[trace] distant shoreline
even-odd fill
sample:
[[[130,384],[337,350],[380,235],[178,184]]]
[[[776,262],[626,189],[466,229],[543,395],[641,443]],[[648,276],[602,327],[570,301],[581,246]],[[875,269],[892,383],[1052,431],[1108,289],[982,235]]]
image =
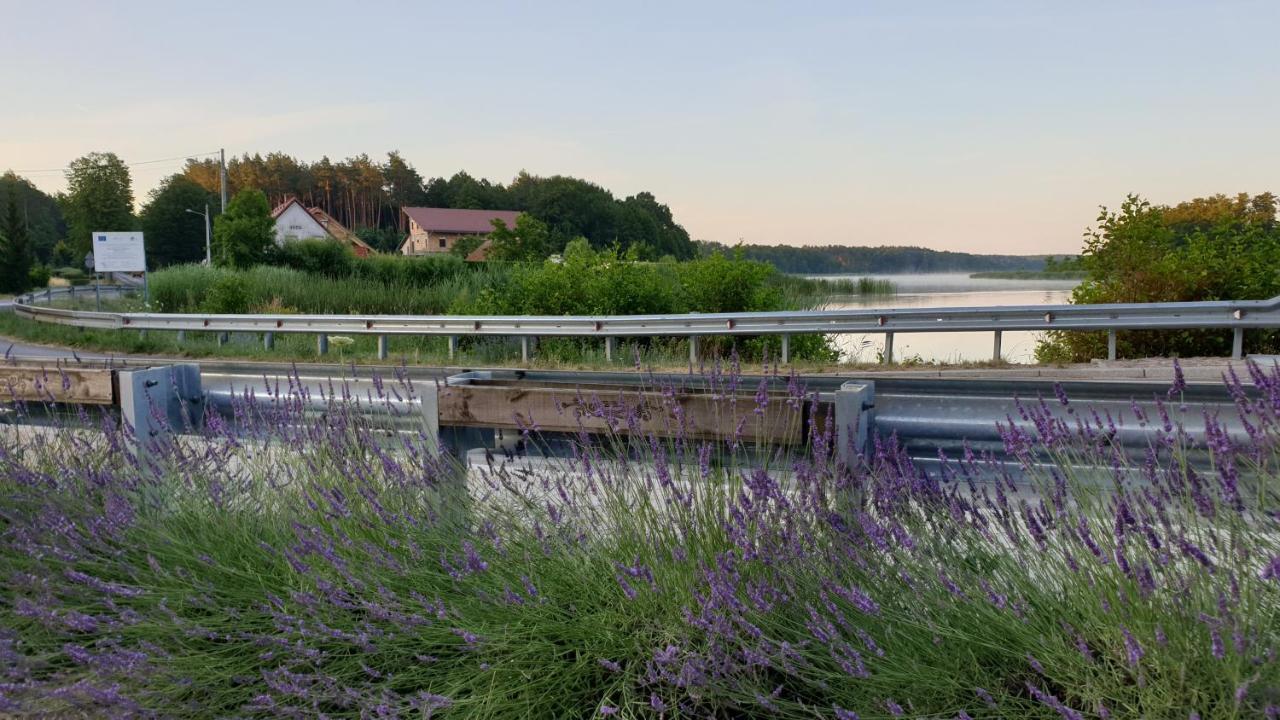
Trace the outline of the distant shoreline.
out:
[[[987,271],[968,274],[971,279],[1021,280],[1084,280],[1087,276],[1086,272],[1056,272],[1034,271]]]

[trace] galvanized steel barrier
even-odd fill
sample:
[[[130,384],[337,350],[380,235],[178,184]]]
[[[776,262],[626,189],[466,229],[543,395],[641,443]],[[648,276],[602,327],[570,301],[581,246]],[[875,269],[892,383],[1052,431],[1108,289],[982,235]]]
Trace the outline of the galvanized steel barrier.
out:
[[[379,336],[379,357],[387,357],[389,335],[432,335],[449,337],[450,358],[455,353],[459,336],[521,337],[523,360],[530,359],[530,337],[600,337],[611,360],[618,337],[687,337],[690,341],[690,360],[696,362],[698,337],[781,335],[783,362],[789,361],[789,337],[794,334],[885,334],[884,362],[892,362],[895,333],[986,331],[994,333],[993,356],[999,361],[1003,331],[1107,331],[1109,360],[1116,357],[1117,331],[1175,329],[1232,329],[1234,358],[1242,357],[1244,330],[1252,328],[1280,328],[1280,296],[1267,300],[1164,303],[832,310],[828,311],[612,316],[484,316],[192,314],[97,312],[38,306],[35,300],[41,295],[51,300],[57,289],[15,298],[14,313],[34,321],[82,327],[146,330],[262,333],[265,346],[271,347],[275,333],[309,333],[317,335],[317,352],[326,353],[330,334]]]

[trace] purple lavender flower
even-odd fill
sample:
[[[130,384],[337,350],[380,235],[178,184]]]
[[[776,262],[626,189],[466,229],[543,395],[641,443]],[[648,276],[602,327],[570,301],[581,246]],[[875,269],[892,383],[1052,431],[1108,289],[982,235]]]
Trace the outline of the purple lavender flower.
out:
[[[611,672],[620,673],[622,670],[621,666],[616,662],[605,658],[599,658],[598,663],[603,667]]]
[[[603,716],[611,716],[617,714],[619,710],[617,707],[606,705],[602,705],[599,710],[599,714]]]
[[[833,706],[833,709],[836,720],[860,720],[860,716],[854,711],[845,709],[839,706]]]
[[[1121,629],[1123,636],[1128,664],[1132,667],[1136,667],[1145,653],[1141,646],[1128,629],[1122,626]]]
[[[902,706],[897,703],[891,698],[887,698],[884,703],[886,708],[893,717],[900,717],[904,715],[905,711]]]

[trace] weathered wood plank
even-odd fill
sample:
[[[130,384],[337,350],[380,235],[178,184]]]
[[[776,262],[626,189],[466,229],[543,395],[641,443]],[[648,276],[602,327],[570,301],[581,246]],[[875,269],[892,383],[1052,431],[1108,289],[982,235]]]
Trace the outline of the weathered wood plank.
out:
[[[585,389],[526,387],[487,383],[442,387],[439,397],[440,426],[507,428],[533,428],[542,432],[628,433],[631,427],[642,433],[665,437],[681,435],[690,439],[711,439],[796,444],[805,441],[805,408],[791,406],[783,396],[772,396],[765,407],[758,409],[753,395],[738,395],[735,400],[704,392],[662,392],[600,387]]]
[[[105,368],[75,368],[52,366],[18,365],[0,365],[0,404],[18,401],[109,405],[114,403],[113,371]]]

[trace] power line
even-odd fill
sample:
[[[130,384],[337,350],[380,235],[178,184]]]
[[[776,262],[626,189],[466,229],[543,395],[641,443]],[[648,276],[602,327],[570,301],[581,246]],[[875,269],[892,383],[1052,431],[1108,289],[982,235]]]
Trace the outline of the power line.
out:
[[[132,167],[184,160],[199,159],[219,155],[220,150],[204,153],[128,163],[124,163],[125,167]],[[56,173],[62,173],[70,170],[70,165],[59,168],[38,169],[32,170],[18,170],[10,171],[20,175],[26,175]],[[99,168],[108,167],[101,164],[89,167]]]

